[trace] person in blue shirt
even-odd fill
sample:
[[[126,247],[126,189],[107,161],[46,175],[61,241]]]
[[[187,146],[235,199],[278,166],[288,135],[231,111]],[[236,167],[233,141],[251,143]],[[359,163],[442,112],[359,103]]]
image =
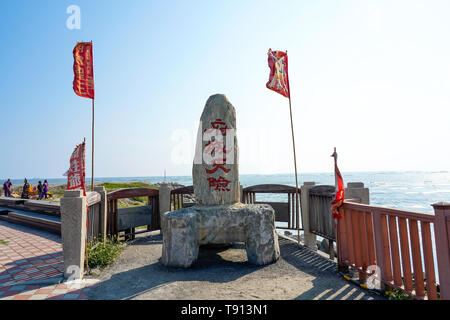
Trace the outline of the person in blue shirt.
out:
[[[7,197],[11,197],[11,188],[12,184],[9,178],[3,185],[4,192],[4,196]]]

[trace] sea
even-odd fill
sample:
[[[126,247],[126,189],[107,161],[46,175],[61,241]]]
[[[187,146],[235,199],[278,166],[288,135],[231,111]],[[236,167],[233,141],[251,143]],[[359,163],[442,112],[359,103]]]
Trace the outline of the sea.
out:
[[[365,187],[369,188],[370,198],[370,204],[384,206],[418,212],[433,212],[431,204],[443,201],[450,202],[450,171],[415,171],[393,172],[379,171],[381,172],[341,172],[345,183],[352,182],[363,182]],[[279,184],[295,186],[295,174],[240,174],[239,179],[244,188],[250,186],[261,184]],[[95,178],[95,183],[108,182],[127,182],[138,181],[154,183],[163,182],[176,182],[182,185],[192,185],[192,176],[142,176],[140,177],[103,177]],[[334,173],[329,171],[324,173],[307,173],[298,175],[299,187],[305,182],[314,182],[318,185],[334,185]],[[256,201],[285,201],[285,195],[267,194],[259,194]],[[42,178],[27,178],[28,182],[35,185],[41,180],[47,179],[50,184],[59,184],[66,183],[66,178]],[[13,185],[23,185],[23,179],[11,179]],[[89,185],[90,179],[85,181]]]

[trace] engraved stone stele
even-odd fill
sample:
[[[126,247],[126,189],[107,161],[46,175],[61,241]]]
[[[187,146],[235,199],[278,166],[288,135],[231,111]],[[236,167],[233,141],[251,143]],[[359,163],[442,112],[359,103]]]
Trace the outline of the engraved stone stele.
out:
[[[273,208],[267,204],[241,204],[240,199],[240,187],[238,173],[238,148],[236,134],[236,120],[235,109],[224,95],[216,94],[208,99],[201,117],[193,167],[193,175],[194,191],[197,201],[195,206],[181,209],[166,213],[162,217],[161,225],[163,237],[163,245],[161,261],[165,266],[188,268],[197,260],[199,245],[245,242],[248,261],[258,265],[263,265],[274,262],[279,258],[280,254],[277,234],[275,227],[275,214]]]
[[[210,97],[207,101],[200,119],[200,123],[196,143],[196,154],[192,170],[194,190],[197,204],[202,205],[210,205],[231,204],[240,202],[240,189],[238,167],[238,146],[236,134],[236,116],[235,109],[225,96],[221,94],[217,94]]]

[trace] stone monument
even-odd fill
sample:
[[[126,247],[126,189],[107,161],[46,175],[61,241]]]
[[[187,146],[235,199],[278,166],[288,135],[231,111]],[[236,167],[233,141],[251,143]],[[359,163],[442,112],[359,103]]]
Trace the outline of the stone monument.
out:
[[[181,209],[164,214],[162,218],[163,248],[161,261],[165,266],[188,268],[197,260],[199,245],[245,242],[248,261],[258,265],[263,265],[276,261],[280,255],[277,235],[275,227],[275,216],[273,208],[266,204],[241,204],[240,199],[240,189],[238,169],[238,147],[236,133],[236,120],[235,109],[225,96],[217,93],[209,98],[202,114],[198,133],[196,149],[193,167],[193,175],[194,191],[197,201],[195,206]]]

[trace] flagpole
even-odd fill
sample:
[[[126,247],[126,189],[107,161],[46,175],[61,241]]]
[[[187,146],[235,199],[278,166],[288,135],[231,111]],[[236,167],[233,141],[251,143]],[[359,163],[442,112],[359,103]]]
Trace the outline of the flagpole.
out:
[[[290,113],[291,129],[293,146],[294,160],[295,175],[296,187],[296,213],[297,233],[297,240],[299,245],[300,243],[300,235],[298,226],[299,224],[299,204],[298,183],[297,168],[296,161],[296,157],[295,142],[293,124],[292,111],[290,93],[289,91],[289,107]]]
[[[94,123],[95,119],[94,104],[94,99],[92,99],[92,170],[91,187],[91,191],[94,191]]]
[[[91,191],[94,191],[94,125],[95,121],[94,102],[94,96],[92,99],[92,170],[91,187]],[[92,60],[92,67],[93,65],[93,53],[91,58]],[[91,42],[92,50],[93,52],[93,50],[92,39]]]

